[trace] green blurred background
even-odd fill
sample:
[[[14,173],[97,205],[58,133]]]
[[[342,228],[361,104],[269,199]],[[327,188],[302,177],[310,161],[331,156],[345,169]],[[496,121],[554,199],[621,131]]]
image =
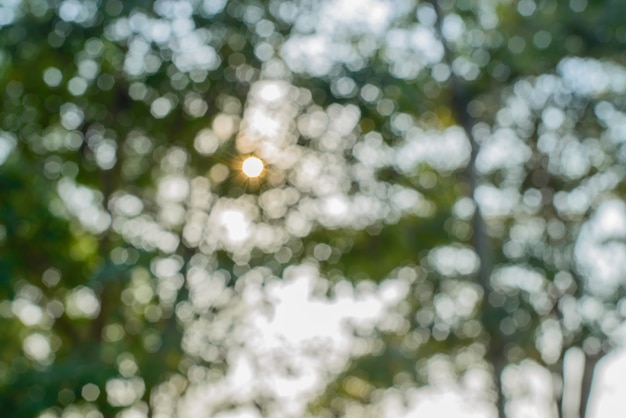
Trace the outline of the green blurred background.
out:
[[[0,7],[0,414],[4,417],[424,417],[586,417],[609,403],[592,390],[596,365],[623,346],[626,216],[624,180],[626,155],[626,7],[618,1],[568,0],[296,0],[292,1],[196,0],[1,0]],[[259,176],[245,175],[244,162],[252,156],[264,163]]]

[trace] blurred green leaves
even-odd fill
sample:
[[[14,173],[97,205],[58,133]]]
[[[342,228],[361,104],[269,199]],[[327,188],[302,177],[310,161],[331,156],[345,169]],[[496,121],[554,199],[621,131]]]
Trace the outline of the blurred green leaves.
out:
[[[203,389],[230,384],[246,370],[272,371],[286,379],[315,375],[302,388],[301,406],[283,406],[272,386],[252,374],[246,389],[216,391],[203,412],[210,415],[241,407],[265,417],[304,414],[304,404],[327,386],[310,408],[314,416],[383,415],[384,397],[410,396],[443,376],[460,383],[482,375],[476,399],[488,406],[516,399],[499,384],[504,373],[529,359],[558,376],[566,350],[579,346],[594,362],[619,344],[615,334],[624,317],[621,294],[606,296],[595,281],[620,289],[623,274],[606,266],[607,254],[622,254],[620,235],[623,218],[614,202],[623,199],[624,123],[623,12],[617,2],[526,0],[514,2],[371,0],[357,8],[348,1],[73,1],[24,0],[0,5],[0,323],[0,408],[17,416],[65,416],[74,412],[88,416],[184,416]],[[281,292],[307,282],[308,302],[331,308],[349,300],[386,310],[360,324],[354,317],[341,329],[344,347],[321,346],[343,358],[307,369],[299,356],[268,355],[270,313],[288,303]],[[242,162],[249,156],[260,158],[265,168],[257,179],[242,175]],[[590,371],[583,376],[581,417],[588,402]],[[561,395],[556,389],[551,403],[561,406]]]

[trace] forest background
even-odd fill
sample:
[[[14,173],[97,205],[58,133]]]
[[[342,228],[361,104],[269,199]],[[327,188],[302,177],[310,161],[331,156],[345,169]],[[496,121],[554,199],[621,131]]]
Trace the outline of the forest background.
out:
[[[190,416],[241,417],[408,417],[435,414],[489,417],[591,417],[592,386],[601,361],[624,345],[626,220],[625,192],[626,126],[625,8],[619,1],[555,0],[325,0],[321,1],[167,0],[3,0],[0,9],[0,410],[15,417]],[[260,176],[245,175],[242,163],[253,156],[264,163]]]

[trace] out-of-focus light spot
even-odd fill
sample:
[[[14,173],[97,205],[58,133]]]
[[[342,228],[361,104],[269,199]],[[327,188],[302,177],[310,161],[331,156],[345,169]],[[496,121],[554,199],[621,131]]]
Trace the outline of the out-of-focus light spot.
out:
[[[101,169],[106,170],[113,168],[117,160],[116,155],[116,151],[117,145],[115,141],[109,139],[105,139],[96,145],[94,151],[96,162]]]
[[[509,40],[508,45],[508,47],[511,52],[515,54],[518,54],[522,52],[526,46],[526,42],[525,41],[522,37],[518,36],[514,36]]]
[[[451,73],[450,67],[448,65],[441,63],[434,65],[432,69],[432,75],[435,80],[439,82],[443,82],[445,81],[450,77]]]
[[[52,351],[48,340],[45,336],[39,333],[33,333],[24,339],[23,346],[24,351],[28,357],[32,359],[42,363],[46,361],[49,357]]]
[[[152,115],[156,118],[163,118],[169,114],[172,109],[172,104],[167,98],[161,97],[152,102],[150,110]]]
[[[70,79],[67,86],[68,90],[72,95],[77,96],[84,94],[88,86],[87,82],[84,78],[80,77],[74,77]]]
[[[99,71],[99,66],[94,60],[88,59],[83,59],[78,65],[78,72],[80,76],[84,79],[89,80],[93,80],[98,75]]]
[[[78,128],[82,123],[84,118],[84,114],[81,108],[76,105],[72,103],[65,103],[60,108],[61,120],[61,124],[64,128],[68,130],[72,130]]]
[[[330,215],[336,217],[340,217],[348,212],[349,207],[349,203],[341,196],[332,196],[324,200],[323,207],[324,211]]]
[[[566,86],[579,94],[592,95],[601,95],[611,90],[618,93],[626,91],[626,73],[623,68],[609,62],[603,62],[591,59],[575,58],[566,58],[559,63],[557,68]]]
[[[222,213],[221,217],[221,221],[227,231],[228,238],[232,241],[239,242],[245,240],[249,235],[249,231],[248,227],[249,223],[245,217],[241,212],[234,210],[227,210]]]
[[[106,385],[107,399],[110,404],[114,406],[127,406],[132,404],[143,396],[145,389],[145,384],[141,378],[123,379],[116,378],[107,381]]]
[[[316,109],[299,117],[297,122],[298,130],[304,135],[311,138],[318,138],[327,130],[329,123],[328,117],[324,111]]]
[[[379,99],[381,97],[382,93],[380,89],[380,88],[371,84],[367,84],[361,88],[361,97],[366,101],[372,103]]]
[[[280,127],[280,123],[273,117],[269,115],[264,111],[255,109],[255,110],[250,112],[248,120],[249,127],[250,131],[261,136],[272,137],[276,135],[279,131]]]
[[[545,279],[539,272],[526,268],[514,266],[509,266],[500,268],[495,271],[491,280],[495,288],[505,290],[520,289],[532,294],[539,292],[544,285]]]
[[[322,243],[315,245],[314,251],[313,253],[315,258],[321,261],[324,261],[329,259],[332,254],[332,249],[329,245]]]
[[[78,186],[70,180],[65,178],[60,181],[57,188],[59,194],[67,208],[72,214],[78,218],[82,225],[92,232],[100,233],[108,228],[111,220],[109,214],[101,208],[102,197],[100,193],[83,186]]]
[[[464,219],[467,220],[471,218],[474,214],[476,206],[473,200],[469,198],[465,197],[456,202],[453,207],[453,214],[460,219]]]
[[[51,316],[55,318],[58,318],[64,313],[65,309],[63,303],[57,300],[52,300],[47,304],[46,309],[47,313]]]
[[[420,163],[425,162],[438,170],[453,170],[465,164],[469,157],[470,146],[467,139],[463,132],[456,128],[450,128],[443,132],[424,132],[416,128],[410,129],[406,136],[404,144],[400,146],[396,152],[395,159],[395,165],[402,171],[408,172],[415,169]]]
[[[27,300],[22,298],[17,298],[12,304],[12,312],[21,320],[24,325],[29,326],[34,326],[40,323],[43,318],[43,314],[41,310],[38,306]]]
[[[125,334],[124,329],[121,325],[117,324],[110,324],[105,327],[103,331],[103,335],[104,339],[108,342],[112,342],[119,341],[123,338]]]
[[[67,314],[72,318],[95,318],[100,311],[100,303],[92,289],[80,286],[67,295],[65,305]]]
[[[11,24],[16,20],[17,14],[19,10],[19,6],[21,6],[21,2],[17,1],[18,2],[4,2],[0,6],[0,27]]]
[[[474,251],[469,248],[450,246],[446,246],[436,248],[430,251],[428,258],[437,271],[443,275],[449,276],[456,275],[468,275],[477,271],[479,266],[480,261]]]
[[[136,362],[132,354],[126,352],[119,355],[117,359],[118,368],[121,375],[128,378],[133,377],[137,373],[138,369]]]
[[[588,2],[587,0],[571,0],[570,3],[570,8],[576,13],[580,13],[584,11],[586,9]]]
[[[308,36],[292,36],[283,46],[281,50],[281,55],[292,70],[301,72],[308,71],[314,75],[323,75],[329,72],[333,62],[331,58],[328,54],[324,54],[324,51],[333,50],[333,45],[336,48],[329,40],[319,35],[315,34]]]
[[[200,96],[195,93],[188,93],[185,98],[184,103],[184,109],[190,116],[195,117],[200,117],[204,115],[208,109],[208,105]]]
[[[526,17],[530,16],[534,13],[536,9],[536,5],[533,1],[529,1],[523,0],[518,3],[518,8],[517,6],[518,11],[521,15]]]
[[[264,168],[264,164],[259,158],[255,157],[250,157],[243,161],[242,170],[246,176],[251,178],[255,178],[260,176]]]
[[[442,30],[444,37],[448,40],[452,41],[460,37],[464,32],[465,24],[459,15],[455,14],[450,15],[445,17],[442,24]]]
[[[139,215],[142,211],[144,207],[142,201],[137,197],[133,195],[127,194],[123,194],[118,197],[116,196],[113,201],[111,206],[115,212],[124,216],[131,217]]]
[[[542,113],[542,119],[545,125],[550,129],[558,129],[562,125],[565,120],[565,114],[561,110],[554,107],[549,107]]]
[[[157,199],[161,202],[182,202],[187,198],[190,190],[190,186],[187,179],[181,176],[176,176],[171,175],[163,177],[159,182],[157,194]]]
[[[550,44],[552,40],[552,35],[547,31],[543,30],[536,33],[533,38],[533,42],[537,48],[542,49],[543,49],[547,48]]]
[[[95,401],[99,396],[100,395],[100,391],[97,385],[96,385],[92,383],[88,383],[82,387],[81,394],[86,401],[91,402]]]
[[[333,81],[331,85],[331,90],[336,97],[349,97],[353,96],[357,88],[356,83],[351,78],[347,77],[343,77]]]
[[[42,275],[42,281],[46,286],[51,287],[55,286],[60,281],[61,275],[60,271],[54,268],[48,268]]]
[[[584,224],[576,243],[575,254],[578,264],[586,279],[586,287],[592,294],[606,297],[615,292],[623,283],[624,269],[622,260],[626,257],[626,249],[623,240],[626,235],[626,206],[623,202],[616,200],[608,200],[600,205],[591,219]]]
[[[319,29],[335,32],[339,32],[346,29],[357,33],[372,33],[379,34],[384,32],[387,28],[394,14],[394,9],[390,3],[374,0],[365,1],[360,3],[360,7],[355,8],[353,3],[348,0],[338,0],[340,1],[330,2],[321,10],[321,20],[319,24]],[[396,7],[402,8],[401,4]]]
[[[215,118],[212,124],[212,131],[218,136],[221,141],[224,141],[230,138],[238,128],[238,119],[231,115],[220,113]]]
[[[282,98],[286,95],[286,89],[281,85],[277,83],[264,83],[260,88],[258,92],[259,97],[263,100],[267,102],[274,102]]]
[[[503,374],[503,380],[507,393],[513,394],[511,401],[511,410],[518,411],[516,416],[550,416],[553,401],[551,398],[550,388],[552,383],[552,378],[549,371],[535,362],[526,360],[515,366],[508,366]]]
[[[81,7],[79,3],[75,1],[68,0],[62,3],[59,8],[59,14],[62,19],[66,21],[74,21],[80,16]]]
[[[54,67],[49,67],[43,72],[43,77],[46,84],[52,87],[56,87],[62,82],[63,76],[60,70]]]
[[[11,153],[15,147],[17,142],[13,135],[2,131],[0,131],[0,166],[4,163]]]
[[[437,20],[437,14],[432,5],[428,4],[420,4],[416,12],[418,20],[424,25],[429,26],[434,26]]]
[[[209,171],[209,176],[212,182],[216,183],[220,183],[228,178],[229,170],[227,166],[223,164],[218,163],[212,167]]]

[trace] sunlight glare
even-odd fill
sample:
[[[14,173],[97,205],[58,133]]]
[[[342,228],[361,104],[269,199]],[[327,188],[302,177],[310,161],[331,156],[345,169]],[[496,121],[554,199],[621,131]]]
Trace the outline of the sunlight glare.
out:
[[[247,177],[254,178],[259,177],[262,172],[264,167],[263,162],[259,158],[255,157],[249,157],[245,159],[242,165],[242,170]]]

